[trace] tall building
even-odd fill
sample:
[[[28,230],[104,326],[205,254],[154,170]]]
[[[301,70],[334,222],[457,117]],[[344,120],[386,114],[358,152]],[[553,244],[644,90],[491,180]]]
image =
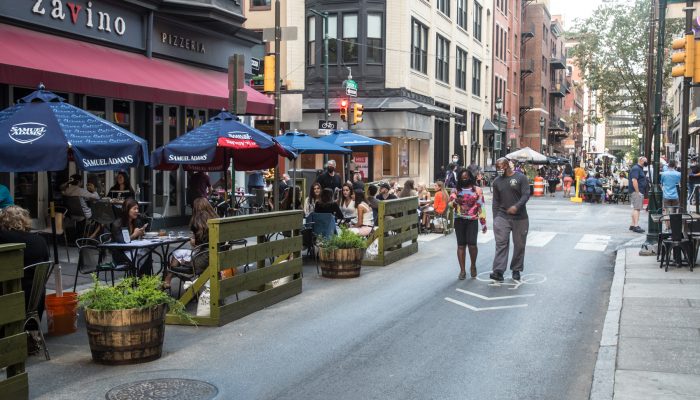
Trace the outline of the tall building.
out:
[[[523,93],[520,105],[521,111],[524,115],[522,125],[521,146],[527,146],[543,153],[552,154],[564,154],[562,141],[567,135],[563,109],[564,99],[570,89],[566,75],[566,51],[563,39],[563,28],[559,20],[553,19],[548,10],[548,1],[539,1],[525,5],[523,12],[522,36],[530,37],[522,46],[522,55],[521,69],[523,73],[521,92]]]
[[[576,60],[568,56],[566,72],[567,84],[570,84],[570,91],[566,95],[564,101],[563,113],[568,131],[568,136],[561,143],[567,158],[572,158],[574,163],[578,163],[582,155],[584,138],[584,124],[586,120],[586,115],[584,112],[584,96],[587,89],[586,84],[583,78],[582,72],[576,64]],[[567,50],[576,45],[576,39],[567,37],[565,41],[565,46]],[[558,15],[554,18],[561,18]]]
[[[492,107],[492,2],[469,0],[448,1],[398,0],[343,2],[327,0],[307,0],[303,8],[293,9],[291,3],[287,6],[285,24],[299,27],[298,36],[305,48],[288,50],[282,59],[303,55],[305,62],[289,62],[281,69],[287,74],[303,72],[303,85],[299,87],[300,76],[289,84],[289,91],[303,93],[303,121],[290,123],[290,128],[317,135],[320,120],[337,121],[341,129],[350,127],[354,132],[386,141],[391,146],[353,147],[353,166],[369,181],[389,179],[402,181],[409,178],[422,182],[432,182],[439,175],[440,167],[449,164],[452,154],[457,154],[463,164],[472,158],[483,165],[485,161],[483,127],[489,117]],[[329,61],[329,116],[324,116],[324,18],[313,12],[328,13]],[[350,121],[354,102],[364,105],[363,122],[352,126],[340,120],[339,111],[342,98],[350,101]],[[320,168],[321,156],[302,156],[302,165],[308,168]],[[348,96],[344,83],[351,78],[357,85],[357,97]],[[254,30],[252,12],[247,14],[250,23],[247,27]]]

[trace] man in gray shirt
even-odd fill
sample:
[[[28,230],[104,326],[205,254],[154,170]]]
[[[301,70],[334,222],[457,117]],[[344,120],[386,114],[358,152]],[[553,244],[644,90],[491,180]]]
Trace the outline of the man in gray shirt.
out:
[[[527,177],[521,173],[513,171],[508,160],[500,157],[496,162],[498,176],[493,183],[493,229],[496,246],[492,272],[490,278],[501,283],[504,279],[503,275],[507,266],[511,232],[513,238],[514,252],[511,264],[512,278],[516,281],[520,281],[520,275],[524,268],[524,256],[529,223],[526,206],[530,193],[529,183]]]

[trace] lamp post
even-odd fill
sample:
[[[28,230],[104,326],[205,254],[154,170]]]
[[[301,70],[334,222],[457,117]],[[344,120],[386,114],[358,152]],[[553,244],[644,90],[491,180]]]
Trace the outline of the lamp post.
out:
[[[499,97],[495,101],[495,107],[498,113],[498,139],[500,139],[496,142],[499,144],[498,148],[495,150],[498,150],[498,157],[502,157],[502,151],[503,143],[502,139],[501,116],[501,112],[503,108],[503,99]]]
[[[544,147],[543,142],[543,138],[545,122],[545,117],[541,116],[539,121],[540,129],[539,148],[538,150],[543,154],[544,154],[543,149]]]
[[[640,131],[637,135],[639,143],[639,153],[640,155],[643,154],[643,146],[642,139],[643,135]]]

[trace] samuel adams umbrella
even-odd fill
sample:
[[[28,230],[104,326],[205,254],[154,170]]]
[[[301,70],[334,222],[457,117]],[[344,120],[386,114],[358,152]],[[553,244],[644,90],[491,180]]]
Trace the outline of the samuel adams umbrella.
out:
[[[239,122],[235,116],[224,110],[207,123],[179,137],[163,146],[156,149],[152,154],[153,168],[169,170],[177,169],[180,164],[184,165],[186,170],[211,171],[222,171],[228,167],[228,158],[233,157],[234,170],[244,171],[271,168],[276,165],[278,156],[294,158],[296,154],[285,148],[273,138],[263,132]]]
[[[82,170],[95,171],[121,169],[136,166],[141,162],[148,166],[148,153],[146,141],[120,127],[83,110],[64,102],[59,96],[47,91],[40,85],[37,91],[19,100],[18,104],[0,111],[0,172],[23,172],[56,171],[66,169],[69,158],[74,159],[78,168]],[[49,179],[49,196],[53,238],[54,261],[57,273],[60,271],[55,233],[55,225],[52,186]],[[61,294],[61,287],[57,284],[57,294]]]
[[[74,159],[79,170],[96,171],[124,169],[136,166],[141,163],[148,166],[148,151],[146,141],[126,130],[77,107],[64,102],[62,98],[45,90],[40,86],[38,90],[23,98],[15,105],[0,111],[0,172],[23,172],[58,171],[66,168],[70,157]]]
[[[329,135],[319,138],[320,140],[343,147],[363,146],[384,145],[390,145],[390,143],[371,138],[357,134],[349,130],[341,130],[333,132]]]

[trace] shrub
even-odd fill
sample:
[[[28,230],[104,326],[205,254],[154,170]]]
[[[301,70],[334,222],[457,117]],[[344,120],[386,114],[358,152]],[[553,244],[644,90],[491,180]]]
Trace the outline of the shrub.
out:
[[[351,231],[345,227],[341,227],[341,231],[340,234],[332,236],[326,239],[321,240],[319,244],[320,247],[330,249],[342,249],[359,248],[363,249],[367,247],[367,241],[361,236]]]

